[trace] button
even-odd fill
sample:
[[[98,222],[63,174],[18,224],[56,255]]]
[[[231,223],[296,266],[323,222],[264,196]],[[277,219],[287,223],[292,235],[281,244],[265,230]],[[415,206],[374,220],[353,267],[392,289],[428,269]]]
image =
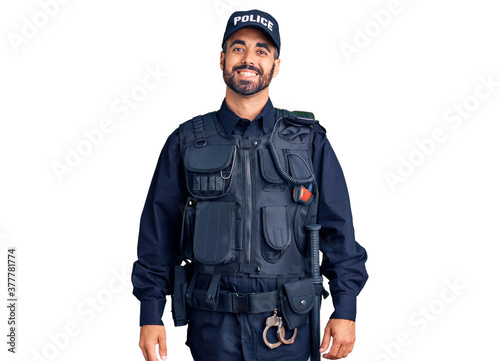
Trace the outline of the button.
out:
[[[256,267],[256,272],[260,272],[261,270],[261,268],[260,267]]]
[[[207,296],[209,300],[212,300],[214,296],[211,294],[210,294]]]
[[[259,142],[257,140],[253,140],[251,143],[253,147],[254,145],[254,147],[258,146]]]
[[[301,300],[300,304],[303,306],[307,305],[306,304],[306,301],[305,300]]]

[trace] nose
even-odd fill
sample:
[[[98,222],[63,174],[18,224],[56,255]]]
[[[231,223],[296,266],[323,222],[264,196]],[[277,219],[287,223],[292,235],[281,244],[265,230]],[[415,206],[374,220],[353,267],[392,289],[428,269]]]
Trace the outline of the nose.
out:
[[[254,65],[254,59],[252,55],[248,52],[249,53],[246,53],[244,58],[242,59],[242,63],[245,64],[250,65]]]

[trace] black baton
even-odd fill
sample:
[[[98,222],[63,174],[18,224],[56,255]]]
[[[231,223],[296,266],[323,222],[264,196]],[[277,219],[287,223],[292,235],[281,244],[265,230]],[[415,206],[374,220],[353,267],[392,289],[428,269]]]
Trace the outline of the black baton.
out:
[[[322,277],[320,273],[319,256],[319,231],[321,227],[319,224],[310,224],[305,226],[308,232],[308,238],[310,250],[311,266],[311,276],[314,285],[315,293],[313,308],[310,314],[310,345],[311,361],[320,361],[320,300],[323,288],[322,283]]]

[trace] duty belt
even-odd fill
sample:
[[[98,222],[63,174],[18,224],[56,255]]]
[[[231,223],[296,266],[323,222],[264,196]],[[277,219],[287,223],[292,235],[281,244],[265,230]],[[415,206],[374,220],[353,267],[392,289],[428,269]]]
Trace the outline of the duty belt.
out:
[[[236,313],[254,313],[271,312],[276,309],[278,302],[278,291],[240,294],[242,293],[221,291],[215,296],[206,292],[207,290],[194,289],[191,295],[188,299],[189,304],[193,308],[212,311]],[[213,296],[218,299],[213,300]]]

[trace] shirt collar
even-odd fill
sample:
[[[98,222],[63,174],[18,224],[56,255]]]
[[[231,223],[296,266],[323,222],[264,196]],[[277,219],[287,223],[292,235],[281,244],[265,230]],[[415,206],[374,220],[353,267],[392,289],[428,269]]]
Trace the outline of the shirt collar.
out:
[[[217,116],[223,129],[226,134],[232,134],[235,125],[241,118],[229,108],[224,98],[221,107],[217,112]],[[274,107],[269,97],[262,111],[251,121],[260,121],[264,134],[271,132],[275,122],[276,118],[276,112]]]

